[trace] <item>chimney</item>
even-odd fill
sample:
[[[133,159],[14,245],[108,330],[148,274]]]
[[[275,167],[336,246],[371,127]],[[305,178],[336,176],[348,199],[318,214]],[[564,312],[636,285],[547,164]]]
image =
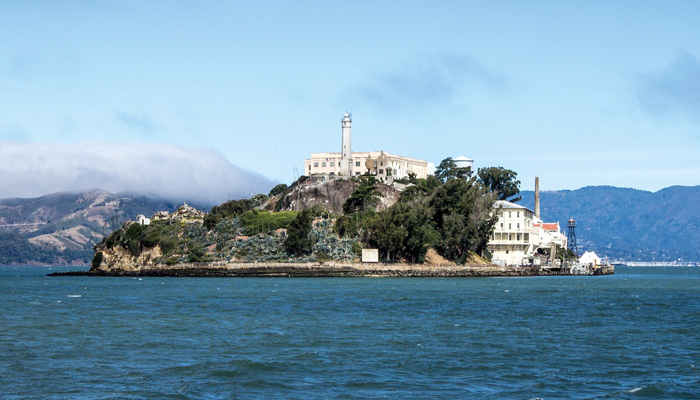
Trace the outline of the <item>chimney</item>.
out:
[[[534,204],[535,212],[535,216],[540,219],[540,200],[539,181],[539,177],[535,177],[535,206]]]

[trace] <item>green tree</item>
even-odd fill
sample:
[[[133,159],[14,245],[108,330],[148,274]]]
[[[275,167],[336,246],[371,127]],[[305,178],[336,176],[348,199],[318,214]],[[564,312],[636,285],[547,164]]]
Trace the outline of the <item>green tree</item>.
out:
[[[496,216],[491,212],[495,196],[487,191],[484,187],[474,180],[452,179],[436,189],[429,200],[428,205],[432,210],[433,223],[439,235],[437,247],[445,257],[461,262],[465,261],[469,252],[473,251],[481,255],[485,254],[488,241],[496,221]]]
[[[437,243],[439,237],[432,220],[431,210],[427,207],[425,199],[417,199],[410,202],[395,203],[389,210],[395,225],[399,227],[405,234],[399,254],[413,262],[423,262],[428,249]]]
[[[318,207],[313,207],[299,212],[293,220],[289,224],[287,231],[287,237],[284,243],[285,250],[290,254],[298,256],[311,252],[312,248],[313,242],[309,236],[312,228],[312,224],[314,217],[322,214],[323,210]]]
[[[390,211],[388,210],[375,214],[372,219],[370,225],[371,236],[370,236],[372,244],[377,246],[377,247],[387,260],[393,261],[403,246],[403,242],[406,238],[407,232],[400,227]]]
[[[376,178],[373,176],[365,176],[367,175],[359,177],[359,185],[349,198],[345,202],[343,205],[343,211],[345,214],[349,214],[357,212],[373,211],[376,207],[378,200],[381,194],[376,187]]]
[[[277,185],[270,190],[269,195],[270,197],[279,195],[280,194],[284,192],[288,187],[286,184],[282,183]]]
[[[443,159],[437,168],[434,175],[443,182],[445,182],[451,179],[465,179],[470,177],[472,173],[471,167],[458,167],[455,161],[450,157],[447,158]]]
[[[519,190],[520,182],[517,178],[517,173],[511,170],[506,169],[502,167],[489,167],[487,168],[480,168],[477,173],[478,179],[488,190],[497,194],[499,200],[506,200],[512,202],[517,202],[523,198],[519,195]]]
[[[259,196],[265,196],[263,195],[257,195],[250,199],[230,200],[218,206],[214,206],[204,219],[204,225],[207,229],[211,230],[220,222],[225,218],[240,215],[258,205]]]

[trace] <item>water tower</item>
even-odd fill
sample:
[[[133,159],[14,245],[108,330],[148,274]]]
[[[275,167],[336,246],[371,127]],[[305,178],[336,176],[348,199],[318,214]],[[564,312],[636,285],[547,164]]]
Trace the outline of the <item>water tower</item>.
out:
[[[453,159],[457,168],[469,168],[473,171],[473,166],[474,160],[468,158],[464,156],[458,156]]]
[[[578,254],[577,245],[575,231],[576,225],[576,221],[572,217],[568,222],[567,224],[568,228],[568,249],[572,251],[578,258]]]

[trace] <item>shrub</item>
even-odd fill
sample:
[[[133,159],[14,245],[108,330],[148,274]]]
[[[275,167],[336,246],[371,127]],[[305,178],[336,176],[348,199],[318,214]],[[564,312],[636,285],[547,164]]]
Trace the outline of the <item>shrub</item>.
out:
[[[99,252],[96,252],[93,258],[91,265],[91,269],[98,269],[102,262],[104,257],[102,252],[98,251]]]

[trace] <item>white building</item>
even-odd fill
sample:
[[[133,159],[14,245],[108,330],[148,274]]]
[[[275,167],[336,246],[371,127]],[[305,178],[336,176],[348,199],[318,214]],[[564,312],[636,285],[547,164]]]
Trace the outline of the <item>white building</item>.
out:
[[[534,215],[533,211],[523,206],[513,203],[499,200],[494,203],[494,211],[498,217],[493,233],[487,247],[492,254],[492,262],[501,265],[519,265],[531,262],[536,254],[538,248],[546,249],[551,256],[555,252],[566,248],[567,238],[561,231],[558,223],[546,223]]]
[[[539,239],[539,247],[544,248],[552,248],[553,245],[560,249],[567,249],[567,238],[561,230],[558,222],[552,223],[548,223],[542,222],[539,218],[535,217],[535,221],[533,224],[534,228],[538,231]]]
[[[494,211],[498,217],[491,239],[487,246],[492,255],[492,262],[501,265],[517,265],[522,264],[524,258],[534,255],[539,241],[539,238],[533,226],[534,220],[534,213],[525,207],[509,202],[500,200],[495,202],[494,207]]]
[[[342,130],[342,143],[341,152],[312,153],[310,158],[305,159],[304,174],[319,180],[333,179],[342,176],[358,176],[368,174],[376,175],[378,180],[385,182],[390,182],[396,179],[408,177],[410,173],[414,173],[417,178],[426,178],[428,173],[428,161],[395,155],[385,151],[351,152],[351,127],[352,117],[348,112],[341,118]]]

